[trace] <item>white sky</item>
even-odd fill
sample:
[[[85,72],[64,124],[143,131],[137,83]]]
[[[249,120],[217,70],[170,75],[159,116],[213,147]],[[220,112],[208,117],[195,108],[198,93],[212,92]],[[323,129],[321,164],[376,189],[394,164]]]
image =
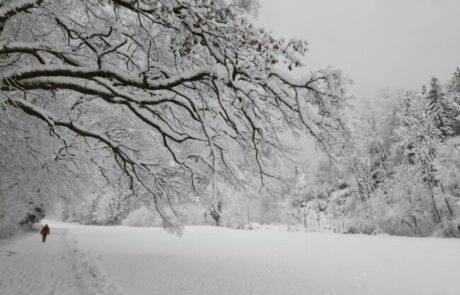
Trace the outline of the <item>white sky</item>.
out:
[[[356,97],[368,99],[374,97],[378,90],[387,87],[401,87],[415,89],[428,82],[433,75],[445,82],[460,64],[460,0],[259,0],[261,5],[258,21],[259,25],[269,29],[278,37],[307,39],[310,51],[307,56],[307,66],[312,70],[330,66],[341,69],[354,81],[354,85],[350,90]]]

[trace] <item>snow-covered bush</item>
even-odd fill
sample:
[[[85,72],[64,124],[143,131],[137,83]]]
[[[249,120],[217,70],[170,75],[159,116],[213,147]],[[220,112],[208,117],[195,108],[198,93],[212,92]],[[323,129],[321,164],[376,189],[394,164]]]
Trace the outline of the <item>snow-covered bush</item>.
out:
[[[245,224],[243,228],[245,229],[243,230],[256,230],[261,229],[261,224],[254,222],[246,224]]]
[[[23,230],[30,230],[32,226],[45,216],[45,212],[43,206],[36,205],[31,202],[27,204],[20,202],[16,204],[10,204],[8,207],[4,206],[5,202],[0,202],[0,238],[6,238],[10,237]]]
[[[143,227],[154,226],[161,226],[161,218],[152,210],[145,207],[141,207],[129,213],[126,217],[122,222],[122,225],[129,226]]]
[[[27,212],[25,217],[21,220],[19,224],[25,228],[30,229],[33,225],[34,224],[38,222],[43,218],[45,217],[45,212],[43,208],[39,206],[34,206],[32,209]]]
[[[99,192],[101,194],[98,198],[97,204],[93,213],[93,220],[96,224],[107,225],[115,225],[120,224],[123,219],[126,215],[128,210],[127,201],[124,197],[110,190],[106,189]]]
[[[13,236],[21,230],[21,228],[19,225],[17,218],[15,218],[9,215],[8,216],[0,214],[0,239],[2,239],[9,238]]]

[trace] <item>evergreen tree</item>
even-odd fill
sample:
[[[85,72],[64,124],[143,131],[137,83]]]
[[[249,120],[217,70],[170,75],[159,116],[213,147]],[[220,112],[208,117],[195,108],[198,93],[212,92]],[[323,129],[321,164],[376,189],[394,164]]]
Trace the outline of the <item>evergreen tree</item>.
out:
[[[454,122],[452,129],[453,129],[453,135],[456,136],[460,135],[460,69],[458,66],[451,79],[447,85],[447,95],[448,100],[451,105],[451,111]]]
[[[430,119],[433,123],[435,127],[439,132],[439,137],[443,139],[452,135],[452,127],[454,124],[454,118],[451,109],[444,93],[442,87],[437,78],[433,77],[430,84],[430,89],[426,95],[427,101],[427,113]]]
[[[447,86],[447,93],[452,96],[455,97],[455,102],[458,104],[460,104],[460,69],[458,66]]]

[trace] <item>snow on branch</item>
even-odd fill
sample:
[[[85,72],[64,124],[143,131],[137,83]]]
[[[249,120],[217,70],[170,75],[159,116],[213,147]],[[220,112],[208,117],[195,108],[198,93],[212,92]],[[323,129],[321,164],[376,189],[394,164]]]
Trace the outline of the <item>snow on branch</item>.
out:
[[[274,158],[281,159],[293,148],[280,136],[289,132],[304,132],[317,140],[326,151],[333,142],[332,138],[340,127],[340,112],[345,96],[344,79],[338,71],[330,70],[317,71],[299,79],[291,70],[301,66],[307,43],[300,40],[285,41],[276,39],[264,30],[255,28],[246,16],[255,10],[256,2],[251,0],[228,3],[224,1],[131,1],[126,0],[100,1],[55,1],[51,6],[42,1],[31,1],[11,1],[0,7],[0,26],[13,15],[21,16],[21,33],[13,34],[8,30],[0,30],[0,92],[7,95],[9,103],[47,123],[50,128],[62,127],[83,138],[92,138],[109,147],[130,179],[131,186],[139,194],[158,193],[157,184],[161,180],[174,178],[169,174],[162,174],[170,161],[181,184],[181,189],[162,189],[160,195],[172,195],[188,186],[197,194],[203,191],[213,178],[212,174],[218,174],[227,181],[243,181],[236,171],[245,166],[250,176],[259,178],[262,185],[282,178],[283,171],[275,168]],[[152,154],[163,160],[160,171],[150,171],[149,181],[136,174]],[[129,151],[120,144],[142,147],[141,151]],[[20,99],[23,95],[38,97],[38,101]],[[83,118],[78,125],[69,118]],[[141,130],[149,130],[149,136],[141,135]],[[154,206],[170,206],[169,201]],[[94,125],[98,126],[98,133],[91,130]]]
[[[131,86],[153,90],[157,90],[170,89],[187,82],[197,81],[213,75],[211,68],[205,68],[181,73],[169,78],[150,81],[144,77],[130,73],[120,71],[113,67],[107,66],[103,68],[93,67],[79,67],[67,65],[43,65],[41,66],[29,66],[11,70],[2,74],[2,84],[7,84],[9,80],[21,85],[21,81],[34,78],[36,82],[41,77],[61,77],[87,79],[91,79],[97,77],[114,79],[126,86]]]

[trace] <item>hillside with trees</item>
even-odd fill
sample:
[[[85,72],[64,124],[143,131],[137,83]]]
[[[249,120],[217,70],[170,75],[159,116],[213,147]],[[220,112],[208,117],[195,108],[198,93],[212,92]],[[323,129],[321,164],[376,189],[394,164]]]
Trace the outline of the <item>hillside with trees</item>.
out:
[[[11,235],[17,225],[31,224],[52,212],[67,221],[105,225],[155,225],[179,232],[185,224],[206,224],[242,228],[250,224],[288,224],[290,229],[352,233],[460,236],[460,69],[444,84],[435,78],[419,90],[384,90],[378,99],[359,105],[349,104],[348,79],[337,69],[312,70],[303,63],[308,48],[305,40],[276,38],[264,29],[255,27],[252,20],[259,8],[258,2],[251,0],[216,1],[202,0],[183,1],[131,0],[78,1],[11,0],[0,3],[0,235]],[[319,165],[306,165],[294,140],[302,135],[312,139],[318,150]]]

